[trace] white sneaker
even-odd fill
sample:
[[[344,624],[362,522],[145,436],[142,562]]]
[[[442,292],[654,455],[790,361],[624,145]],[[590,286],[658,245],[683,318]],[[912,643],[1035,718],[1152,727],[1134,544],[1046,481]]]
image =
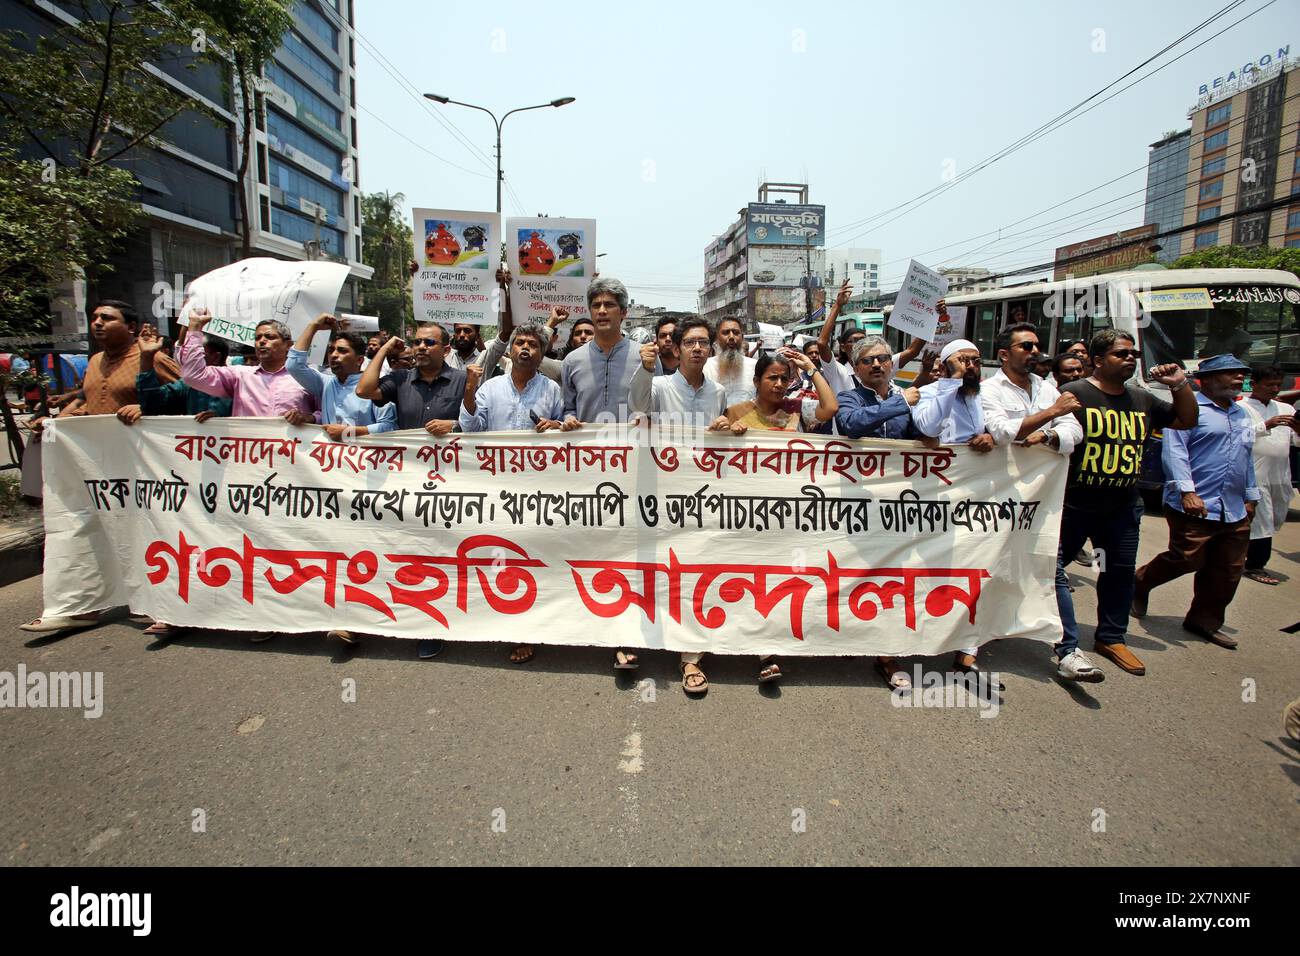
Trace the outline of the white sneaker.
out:
[[[1095,683],[1104,681],[1105,677],[1104,672],[1094,666],[1090,660],[1077,648],[1063,658],[1057,658],[1058,667],[1057,675],[1064,679],[1078,682]]]

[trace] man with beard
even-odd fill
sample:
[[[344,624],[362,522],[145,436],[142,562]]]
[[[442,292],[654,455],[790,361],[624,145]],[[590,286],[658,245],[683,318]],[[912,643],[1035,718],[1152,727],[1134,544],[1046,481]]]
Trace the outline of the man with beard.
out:
[[[1056,357],[1053,366],[1053,374],[1058,390],[1070,383],[1085,377],[1087,372],[1084,362],[1074,353],[1066,352]]]
[[[1097,581],[1097,623],[1094,650],[1128,673],[1142,676],[1146,666],[1125,646],[1130,608],[1134,605],[1134,578],[1142,512],[1137,486],[1145,442],[1154,430],[1195,428],[1199,407],[1180,364],[1172,363],[1150,369],[1150,379],[1171,389],[1172,404],[1130,381],[1141,357],[1130,334],[1108,327],[1097,332],[1089,346],[1093,369],[1091,376],[1065,386],[1064,392],[1074,394],[1082,406],[1074,412],[1083,429],[1083,437],[1072,454],[1061,518],[1061,533],[1056,572],[1056,590],[1063,632],[1062,642],[1056,646],[1058,660],[1068,657],[1078,646],[1078,631],[1065,567],[1089,539],[1105,556]]]
[[[945,346],[939,355],[946,377],[920,388],[918,400],[912,411],[913,422],[921,434],[937,439],[944,445],[965,444],[976,452],[986,453],[994,447],[994,439],[986,430],[981,398],[981,358],[977,347],[970,340],[958,339]],[[954,657],[953,669],[965,673],[979,673],[976,661],[978,647],[959,648]]]
[[[473,364],[481,366],[486,349],[481,346],[480,328],[474,325],[458,323],[453,326],[452,349],[447,353],[445,361],[452,368],[463,371]]]
[[[863,330],[847,324],[838,337],[838,354],[833,356],[829,346],[831,334],[842,310],[852,298],[853,290],[850,279],[846,277],[836,295],[817,340],[820,362],[819,367],[827,381],[836,392],[847,391],[855,388],[853,365],[851,359],[855,346],[867,336]],[[926,343],[924,339],[914,338],[911,344],[903,351],[892,355],[891,361],[895,371],[902,369],[921,353]],[[923,368],[921,375],[912,383],[918,389],[932,379]],[[941,319],[947,315],[946,303],[942,299],[936,304]]]
[[[716,336],[717,354],[709,359],[704,366],[704,374],[706,378],[721,385],[725,390],[728,407],[755,399],[756,390],[753,382],[756,360],[744,355],[744,332],[741,320],[733,315],[720,320]]]
[[[1170,533],[1168,549],[1137,570],[1133,598],[1133,613],[1140,618],[1146,613],[1149,594],[1155,588],[1188,573],[1194,573],[1193,597],[1182,624],[1182,628],[1226,649],[1235,649],[1239,642],[1220,630],[1242,575],[1250,539],[1250,528],[1261,494],[1256,479],[1253,452],[1256,435],[1253,417],[1237,400],[1250,367],[1229,352],[1203,361],[1195,373],[1200,382],[1198,420],[1194,428],[1166,433],[1162,442],[1162,460],[1167,479],[1164,494],[1165,514]]]

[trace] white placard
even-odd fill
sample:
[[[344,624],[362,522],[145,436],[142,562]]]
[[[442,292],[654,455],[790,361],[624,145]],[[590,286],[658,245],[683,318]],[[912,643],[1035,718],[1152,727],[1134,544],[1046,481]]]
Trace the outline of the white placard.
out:
[[[507,260],[512,274],[511,297],[513,320],[516,325],[526,322],[545,323],[554,305],[568,308],[571,320],[587,316],[586,290],[595,273],[596,247],[596,221],[592,219],[545,218],[511,218],[506,220],[505,234]]]
[[[205,333],[246,345],[253,344],[255,328],[259,323],[274,320],[285,323],[291,331],[292,342],[318,314],[333,312],[350,268],[346,264],[317,261],[289,261],[270,258],[249,258],[221,267],[197,278],[187,288],[188,297],[178,317],[178,324],[188,326],[189,313],[199,307],[206,308],[214,318],[202,329]]]
[[[767,323],[758,323],[761,348],[766,351],[776,351],[784,346],[784,330],[781,326]]]
[[[937,302],[946,295],[948,284],[946,277],[912,259],[903,283],[899,290],[887,324],[902,331],[908,335],[933,341],[937,322]]]
[[[431,322],[449,327],[458,324],[484,325],[497,323],[500,304],[495,274],[499,263],[500,235],[499,213],[413,208],[414,259],[419,268],[412,281],[415,324]]]

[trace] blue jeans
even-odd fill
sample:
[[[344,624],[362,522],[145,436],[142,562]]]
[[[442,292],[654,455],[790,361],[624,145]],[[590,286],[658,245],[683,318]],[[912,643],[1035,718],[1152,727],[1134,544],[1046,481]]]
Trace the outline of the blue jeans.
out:
[[[1124,643],[1134,591],[1142,505],[1136,504],[1105,513],[1090,513],[1067,507],[1063,508],[1056,574],[1056,591],[1063,632],[1062,641],[1055,646],[1059,656],[1064,657],[1078,647],[1078,630],[1065,569],[1089,538],[1099,552],[1103,568],[1097,581],[1098,621],[1094,637],[1098,643]]]

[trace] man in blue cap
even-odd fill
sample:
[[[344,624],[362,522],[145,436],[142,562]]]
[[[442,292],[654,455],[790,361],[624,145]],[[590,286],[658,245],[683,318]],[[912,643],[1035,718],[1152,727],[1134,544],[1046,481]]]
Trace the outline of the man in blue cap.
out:
[[[1133,606],[1135,616],[1144,617],[1151,590],[1186,573],[1195,573],[1193,599],[1182,624],[1185,629],[1223,647],[1233,650],[1238,641],[1221,632],[1227,606],[1234,596],[1244,568],[1252,521],[1259,496],[1253,461],[1254,423],[1246,409],[1236,402],[1250,368],[1232,354],[1223,354],[1204,360],[1195,374],[1200,382],[1198,423],[1192,430],[1165,432],[1161,453],[1166,477],[1164,500],[1170,532],[1169,548],[1136,572]]]

